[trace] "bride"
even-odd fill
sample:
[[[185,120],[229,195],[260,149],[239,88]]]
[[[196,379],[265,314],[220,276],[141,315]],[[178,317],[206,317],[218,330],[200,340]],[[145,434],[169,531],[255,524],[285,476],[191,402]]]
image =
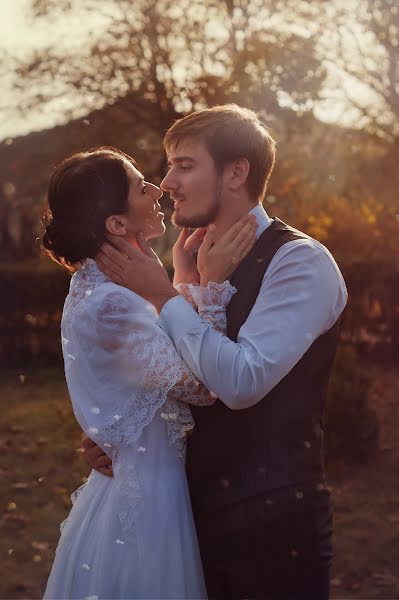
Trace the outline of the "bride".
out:
[[[92,470],[87,482],[73,494],[73,508],[61,527],[61,535],[44,597],[48,599],[163,598],[206,598],[206,592],[184,468],[185,436],[194,426],[188,404],[211,405],[215,398],[188,369],[169,338],[158,326],[156,309],[140,296],[111,282],[97,267],[95,258],[107,234],[122,236],[136,246],[139,232],[147,239],[163,235],[165,228],[158,201],[163,194],[158,187],[144,181],[132,158],[113,148],[101,148],[67,157],[55,170],[49,184],[47,222],[42,244],[48,255],[74,273],[64,307],[61,329],[66,378],[75,416],[84,432],[112,458],[114,473],[113,479]],[[182,283],[176,288],[215,326],[225,328],[224,310],[235,290],[225,279],[233,272],[236,264],[225,258],[224,273],[213,273],[213,285]],[[213,252],[227,240],[235,245],[235,260],[243,258],[255,239],[254,226],[245,219],[213,247]],[[175,258],[181,253],[189,231],[183,230],[175,247]],[[200,248],[201,262],[206,264],[206,251]]]

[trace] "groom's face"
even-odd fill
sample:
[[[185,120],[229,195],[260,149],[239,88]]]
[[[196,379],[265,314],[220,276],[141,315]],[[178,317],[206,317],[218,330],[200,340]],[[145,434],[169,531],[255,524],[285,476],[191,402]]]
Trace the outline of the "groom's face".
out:
[[[171,220],[178,226],[195,228],[207,226],[215,220],[220,210],[223,178],[218,172],[211,156],[202,142],[193,140],[180,142],[177,147],[172,148],[168,157],[169,171],[161,183],[160,188],[169,193],[174,203],[174,212]]]

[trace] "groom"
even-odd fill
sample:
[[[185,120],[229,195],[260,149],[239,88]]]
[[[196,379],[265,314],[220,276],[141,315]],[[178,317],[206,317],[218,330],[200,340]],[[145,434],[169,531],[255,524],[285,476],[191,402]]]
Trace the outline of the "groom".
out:
[[[196,427],[188,442],[187,472],[209,597],[228,599],[236,598],[321,600],[329,598],[329,574],[331,555],[331,508],[323,470],[323,412],[328,381],[337,346],[339,318],[347,299],[345,284],[333,257],[323,245],[279,220],[268,217],[261,204],[275,159],[275,143],[254,112],[232,104],[199,111],[176,122],[168,131],[164,140],[170,168],[161,185],[175,203],[174,222],[179,226],[197,228],[213,224],[215,243],[233,223],[250,211],[258,220],[257,242],[230,279],[237,290],[227,309],[227,337],[211,328],[173,288],[162,266],[145,254],[120,243],[120,252],[108,245],[104,249],[101,266],[114,281],[129,288],[151,301],[160,313],[159,325],[168,333],[191,370],[220,399],[211,407],[192,407]],[[95,460],[86,452],[93,467],[103,466],[105,459]],[[185,266],[190,272],[192,259],[187,252]]]

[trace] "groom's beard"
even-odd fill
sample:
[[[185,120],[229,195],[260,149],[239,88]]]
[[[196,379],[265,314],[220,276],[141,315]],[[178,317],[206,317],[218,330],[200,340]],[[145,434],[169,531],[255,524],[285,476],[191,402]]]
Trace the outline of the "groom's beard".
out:
[[[215,196],[214,202],[207,212],[201,215],[194,215],[190,217],[185,217],[174,212],[173,213],[171,219],[172,222],[175,226],[193,228],[206,227],[215,221],[217,216],[218,216],[221,208],[221,182],[218,181]]]

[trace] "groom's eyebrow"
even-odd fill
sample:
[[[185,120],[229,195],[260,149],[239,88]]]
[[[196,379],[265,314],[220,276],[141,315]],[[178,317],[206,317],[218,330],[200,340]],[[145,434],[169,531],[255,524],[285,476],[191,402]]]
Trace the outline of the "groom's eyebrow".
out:
[[[182,155],[184,156],[173,157],[173,159],[168,161],[168,166],[171,166],[173,162],[174,163],[179,163],[188,161],[194,163],[195,161],[195,159],[190,156],[186,156]]]

